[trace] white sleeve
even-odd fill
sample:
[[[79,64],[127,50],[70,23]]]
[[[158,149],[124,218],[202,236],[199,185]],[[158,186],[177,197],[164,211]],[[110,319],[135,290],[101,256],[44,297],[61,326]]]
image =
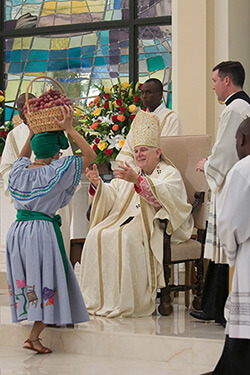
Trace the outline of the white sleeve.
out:
[[[233,267],[237,254],[237,249],[239,245],[247,240],[250,236],[250,214],[249,216],[250,208],[250,185],[246,178],[235,168],[228,174],[224,187],[221,192],[217,195],[216,203],[217,201],[218,225],[218,231],[221,244],[227,256],[229,265]],[[250,166],[248,163],[248,169]]]

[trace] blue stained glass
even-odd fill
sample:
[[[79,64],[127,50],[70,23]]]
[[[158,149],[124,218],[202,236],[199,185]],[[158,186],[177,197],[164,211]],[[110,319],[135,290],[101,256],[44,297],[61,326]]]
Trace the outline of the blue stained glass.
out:
[[[139,60],[143,60],[147,57],[146,56],[145,54],[139,54]]]
[[[49,55],[49,52],[44,50],[31,50],[30,53],[29,57],[29,61],[43,60],[47,60]]]
[[[81,48],[79,47],[77,48],[72,48],[68,50],[68,52],[69,58],[73,58],[80,57],[81,55]]]
[[[119,57],[120,53],[120,50],[118,49],[110,49],[110,55],[116,55],[117,56],[118,55]]]
[[[100,36],[99,40],[100,44],[108,44],[109,42],[109,31],[107,30],[103,31],[100,32]]]
[[[5,51],[5,63],[9,63],[10,61],[11,56],[11,52],[9,51]]]
[[[67,60],[61,59],[63,60],[50,60],[48,63],[48,71],[53,71],[66,70],[68,69],[68,65]]]
[[[24,1],[20,0],[12,0],[12,6],[15,6],[22,5],[22,2]]]
[[[82,49],[82,55],[84,55],[95,51],[96,47],[94,46],[83,46]]]
[[[157,44],[157,49],[161,52],[169,52],[167,50],[163,45],[159,44],[158,46]]]
[[[156,54],[146,54],[146,58],[152,58],[156,57]]]
[[[145,53],[157,53],[158,51],[156,46],[152,46],[146,47],[145,45],[144,49]]]
[[[114,9],[121,9],[121,4],[120,0],[115,0],[114,3]]]
[[[6,20],[10,20],[11,18],[11,7],[6,7],[5,11],[6,17],[5,15]]]
[[[129,61],[129,56],[127,55],[122,55],[120,58],[120,62],[123,63],[128,63]]]
[[[163,53],[162,56],[163,60],[165,64],[165,68],[169,68],[170,66],[171,61],[170,56],[170,54],[168,53]]]
[[[20,62],[21,58],[21,51],[19,50],[16,50],[12,51],[11,61],[18,62]]]
[[[9,121],[10,120],[12,115],[12,111],[13,109],[7,106],[5,106],[5,113],[4,111],[5,117],[5,121]],[[18,112],[16,109],[14,112],[14,115],[18,114]]]
[[[95,65],[94,67],[94,71],[97,72],[108,72],[107,66],[106,65],[98,66]]]
[[[105,64],[105,59],[102,57],[96,57],[95,62],[95,66],[105,65],[106,63]]]
[[[9,68],[9,72],[7,73],[19,73],[23,72],[24,68],[24,62],[22,63],[17,63],[13,62],[15,63],[11,63]]]
[[[107,46],[101,46],[101,49],[103,53],[103,55],[108,56],[109,54],[109,47]]]
[[[64,49],[66,50],[51,50],[49,54],[49,58],[52,59],[67,59],[68,55],[68,50]]]
[[[26,60],[28,56],[29,50],[22,50],[21,53],[21,59],[22,61],[26,61]]]
[[[81,66],[81,59],[69,59],[69,67],[70,69],[75,68],[73,69],[77,68],[80,68]]]
[[[122,48],[128,48],[129,46],[129,41],[127,40],[123,41],[122,40],[119,44],[119,47]]]
[[[94,58],[82,58],[82,67],[92,67],[93,59]]]
[[[46,71],[47,67],[47,61],[31,61],[33,62],[28,62],[25,71],[26,73],[35,72],[37,72]]]
[[[26,0],[25,3],[28,4],[41,4],[44,2],[41,0]]]

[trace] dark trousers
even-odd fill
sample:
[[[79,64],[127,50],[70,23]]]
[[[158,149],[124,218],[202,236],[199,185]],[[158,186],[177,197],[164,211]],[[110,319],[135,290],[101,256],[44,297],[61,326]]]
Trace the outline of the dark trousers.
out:
[[[214,375],[250,375],[250,339],[242,339],[230,338],[227,334],[225,341],[223,352],[215,369],[212,373]]]
[[[202,297],[201,307],[204,312],[218,323],[225,324],[224,312],[224,308],[226,300],[228,296],[229,291],[228,287],[229,281],[229,266],[226,264],[216,264],[212,261],[210,261],[208,267],[206,275],[204,287]]]

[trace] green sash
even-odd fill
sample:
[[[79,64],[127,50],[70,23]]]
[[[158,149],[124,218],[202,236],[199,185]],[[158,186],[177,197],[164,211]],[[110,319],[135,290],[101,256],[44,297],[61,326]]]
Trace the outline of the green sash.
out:
[[[17,214],[16,221],[21,221],[40,220],[44,220],[52,222],[54,227],[55,232],[63,263],[66,277],[67,280],[68,271],[67,258],[64,246],[63,239],[60,228],[61,224],[62,224],[60,215],[57,215],[52,218],[47,215],[43,213],[33,211],[23,210],[17,210]]]

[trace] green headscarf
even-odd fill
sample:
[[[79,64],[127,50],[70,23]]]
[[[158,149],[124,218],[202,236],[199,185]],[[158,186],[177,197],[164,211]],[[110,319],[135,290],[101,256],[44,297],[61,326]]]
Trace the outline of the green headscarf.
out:
[[[31,142],[31,147],[37,159],[42,159],[50,157],[52,157],[61,149],[67,149],[69,146],[68,140],[63,131],[50,131],[52,132],[47,132],[35,134],[34,135],[31,139],[30,144]]]

